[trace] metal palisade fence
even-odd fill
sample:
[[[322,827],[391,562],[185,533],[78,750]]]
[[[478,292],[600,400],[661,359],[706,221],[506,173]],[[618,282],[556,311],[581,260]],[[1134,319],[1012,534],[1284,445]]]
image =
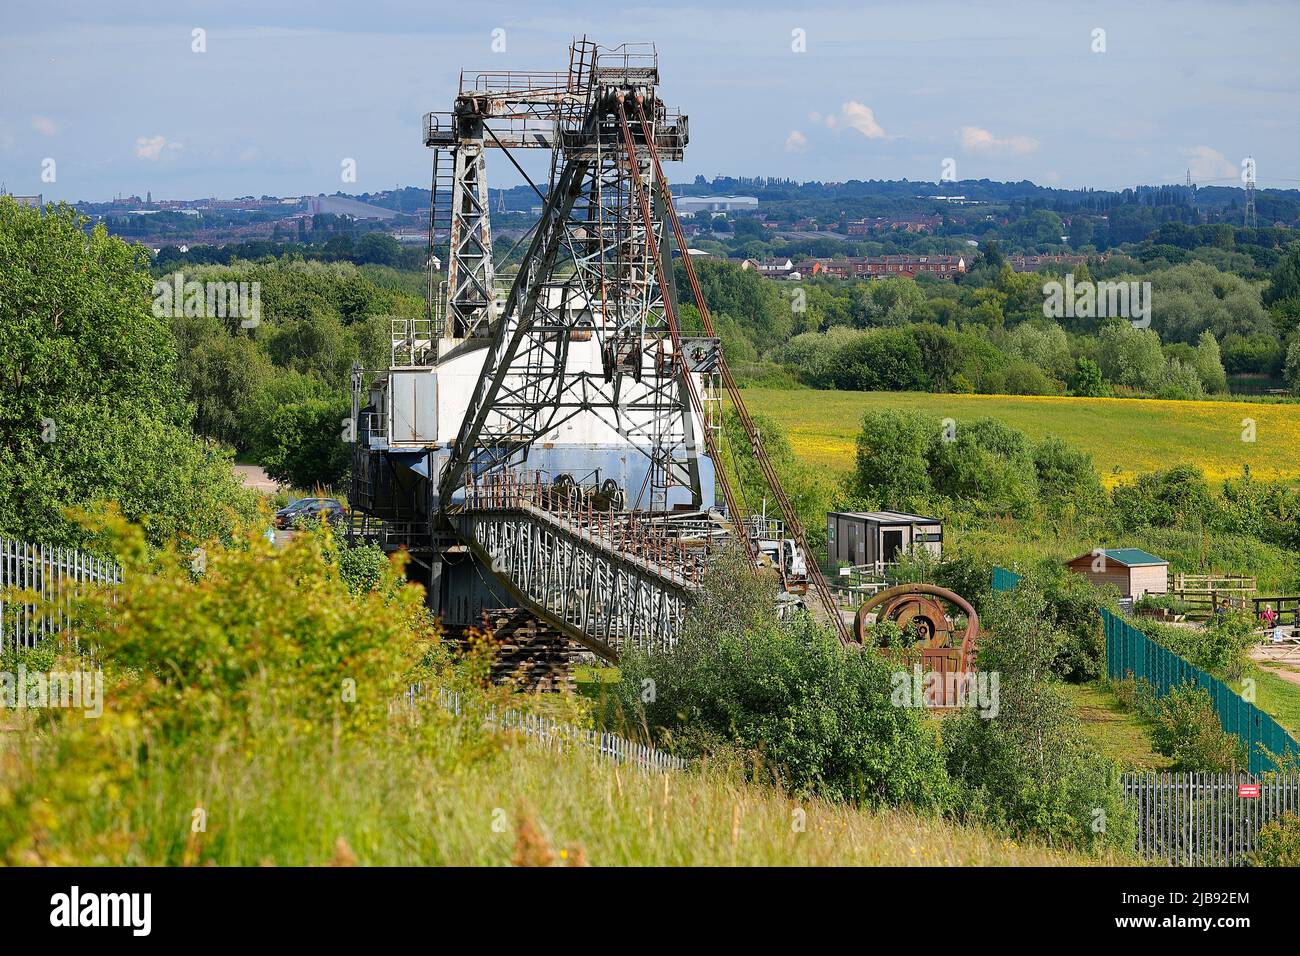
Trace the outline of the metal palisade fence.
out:
[[[577,727],[543,716],[513,709],[466,707],[459,693],[441,687],[432,693],[420,685],[414,685],[406,692],[405,699],[410,706],[420,700],[431,700],[458,717],[478,718],[497,729],[520,733],[533,742],[554,752],[585,751],[598,758],[636,767],[646,771],[679,771],[689,768],[689,761],[610,733]]]
[[[1257,846],[1260,828],[1285,813],[1300,814],[1300,775],[1272,775],[1262,780],[1233,774],[1163,773],[1126,773],[1122,784],[1126,800],[1135,813],[1137,829],[1137,852],[1143,859],[1178,865],[1201,866],[1248,865]]]
[[[0,650],[33,647],[46,637],[60,632],[67,626],[74,599],[88,583],[115,584],[121,582],[121,570],[114,562],[70,548],[53,547],[0,537]]]
[[[1107,674],[1111,680],[1146,679],[1157,696],[1162,696],[1175,687],[1190,684],[1204,688],[1210,694],[1224,730],[1237,735],[1248,747],[1250,773],[1258,773],[1276,769],[1262,748],[1280,756],[1290,752],[1300,752],[1300,746],[1272,717],[1238,695],[1225,684],[1151,639],[1138,628],[1106,609],[1100,608],[1106,637]],[[1011,590],[1022,580],[1022,576],[995,566],[991,584],[995,591]]]

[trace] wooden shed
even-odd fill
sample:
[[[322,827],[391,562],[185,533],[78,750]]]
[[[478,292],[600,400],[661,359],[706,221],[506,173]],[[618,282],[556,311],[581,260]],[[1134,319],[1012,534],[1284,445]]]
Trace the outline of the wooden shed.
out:
[[[874,512],[830,512],[827,517],[827,548],[829,563],[857,566],[893,564],[900,554],[919,547],[925,548],[937,557],[942,555],[943,530],[941,522],[935,518],[890,511]]]
[[[1138,599],[1147,594],[1163,594],[1168,592],[1168,564],[1166,560],[1136,548],[1120,548],[1099,550],[1082,555],[1067,562],[1068,569],[1083,575],[1096,585],[1109,584],[1118,588],[1122,596]]]

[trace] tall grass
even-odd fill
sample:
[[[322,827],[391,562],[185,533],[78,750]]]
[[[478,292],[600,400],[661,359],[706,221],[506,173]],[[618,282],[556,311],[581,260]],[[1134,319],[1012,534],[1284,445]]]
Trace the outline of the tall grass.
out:
[[[124,785],[87,800],[52,833],[7,861],[16,864],[251,865],[1035,865],[1094,864],[1108,860],[1058,853],[977,828],[966,828],[896,810],[874,813],[820,800],[796,801],[768,787],[746,783],[727,767],[707,764],[686,773],[652,774],[599,762],[582,753],[548,753],[514,735],[481,729],[472,721],[456,720],[432,707],[413,722],[403,720],[368,740],[338,740],[329,733],[266,735],[258,744],[154,750]],[[10,773],[31,769],[10,733],[0,755]],[[196,810],[203,810],[204,829],[196,829]]]

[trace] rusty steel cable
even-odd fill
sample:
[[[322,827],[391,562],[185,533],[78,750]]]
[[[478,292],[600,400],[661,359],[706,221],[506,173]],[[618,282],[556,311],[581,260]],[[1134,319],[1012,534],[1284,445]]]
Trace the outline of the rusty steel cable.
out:
[[[647,243],[651,259],[662,267],[656,234],[650,209],[648,196],[641,177],[631,130],[623,103],[623,94],[617,96],[617,107],[634,187],[646,231]],[[721,464],[707,421],[696,383],[690,372],[685,366],[674,299],[672,295],[664,295],[666,317],[674,350],[674,363],[678,365],[686,382],[692,408],[699,417],[706,447],[712,460],[717,464]],[[717,466],[716,471],[730,515],[739,515],[733,491],[724,469]],[[750,561],[757,562],[758,550],[742,522],[737,522],[737,530]]]
[[[724,355],[720,354],[719,366],[724,385],[750,442],[753,453],[782,514],[787,529],[804,555],[808,569],[808,578],[830,617],[842,642],[852,643],[851,633],[843,620],[820,567],[807,544],[805,532],[764,447],[757,429],[744,403]],[[717,336],[697,277],[663,171],[652,134],[639,96],[635,101],[638,116],[654,167],[655,178],[665,198],[666,214],[672,227],[696,305],[706,332],[710,337]],[[620,97],[619,109],[625,128],[627,124]],[[631,150],[630,131],[625,131],[625,137]],[[636,180],[639,186],[640,179],[637,173]]]

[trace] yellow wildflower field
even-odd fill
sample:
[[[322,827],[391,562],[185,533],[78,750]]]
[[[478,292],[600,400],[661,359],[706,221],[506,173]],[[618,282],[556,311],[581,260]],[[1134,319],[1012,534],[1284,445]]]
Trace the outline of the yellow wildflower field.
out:
[[[786,429],[796,454],[814,464],[842,473],[853,468],[856,437],[864,411],[889,409],[912,410],[959,422],[985,417],[997,419],[1036,440],[1053,435],[1091,454],[1104,483],[1109,487],[1143,473],[1182,463],[1197,464],[1211,480],[1239,476],[1246,464],[1256,478],[1300,478],[1300,404],[1220,401],[1176,401],[1136,399],[764,389],[746,388],[743,395],[751,411],[769,416]]]

